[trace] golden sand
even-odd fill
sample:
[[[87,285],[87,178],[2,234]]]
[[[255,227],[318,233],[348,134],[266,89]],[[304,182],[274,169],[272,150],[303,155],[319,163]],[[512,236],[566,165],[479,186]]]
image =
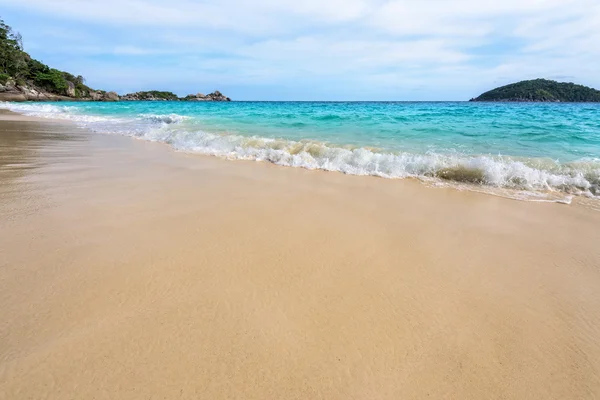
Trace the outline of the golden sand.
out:
[[[445,188],[429,188],[416,182],[360,177],[175,153],[165,146],[122,137],[87,133],[63,123],[4,116],[0,124],[0,399],[591,399],[600,397],[600,213],[581,207],[547,203],[527,203]]]

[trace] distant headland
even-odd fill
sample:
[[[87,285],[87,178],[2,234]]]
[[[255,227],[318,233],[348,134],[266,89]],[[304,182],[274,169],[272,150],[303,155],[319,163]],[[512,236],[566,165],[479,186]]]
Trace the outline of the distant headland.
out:
[[[191,94],[182,98],[171,92],[157,91],[147,91],[132,93],[121,96],[113,91],[95,90],[85,84],[85,80],[81,75],[76,76],[70,73],[52,68],[33,58],[23,50],[22,36],[14,31],[0,19],[0,101],[134,101],[138,100],[163,101],[230,101],[230,98],[217,91],[206,95],[200,93],[196,94]]]
[[[120,100],[125,101],[232,101],[229,97],[224,96],[220,91],[216,91],[207,95],[201,93],[191,94],[181,98],[171,92],[165,91],[142,91],[140,92],[132,93],[120,96]]]
[[[600,102],[600,91],[589,87],[572,83],[565,83],[544,79],[537,79],[518,82],[497,88],[484,93],[477,97],[470,100],[477,102]]]

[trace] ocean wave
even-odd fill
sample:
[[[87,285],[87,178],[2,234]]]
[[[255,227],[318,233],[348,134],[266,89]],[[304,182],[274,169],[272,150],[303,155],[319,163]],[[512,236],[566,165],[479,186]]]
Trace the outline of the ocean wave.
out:
[[[79,108],[74,106],[49,104],[45,103],[20,103],[0,102],[0,107],[19,113],[30,116],[53,119],[67,120],[77,122],[88,123],[112,121],[118,122],[123,120],[116,118],[103,116],[84,114],[79,114]]]
[[[279,165],[340,172],[355,175],[368,175],[386,178],[429,178],[444,181],[516,190],[556,192],[589,196],[600,196],[600,160],[584,160],[574,163],[561,164],[552,160],[530,159],[516,159],[508,157],[482,155],[474,156],[455,154],[450,155],[431,152],[423,154],[403,153],[388,153],[378,150],[363,148],[347,148],[310,140],[296,141],[234,135],[221,135],[198,130],[183,130],[167,129],[144,132],[133,135],[148,140],[168,143],[178,150],[233,159],[264,161]]]
[[[393,152],[372,148],[343,146],[310,140],[299,141],[232,134],[218,134],[199,129],[197,124],[180,124],[190,118],[176,114],[138,114],[137,118],[121,119],[79,114],[69,106],[45,104],[5,103],[3,107],[26,114],[50,118],[67,119],[80,122],[87,128],[102,133],[115,133],[168,144],[180,151],[216,156],[224,158],[263,161],[279,165],[317,170],[334,171],[355,175],[368,175],[386,178],[416,178],[440,184],[451,184],[457,187],[490,192],[513,198],[526,198],[536,201],[555,201],[568,202],[571,195],[580,195],[600,199],[600,159],[584,159],[567,164],[548,159],[482,155],[472,155],[456,153],[448,154],[430,151],[426,153]],[[512,195],[508,196],[506,191],[511,191]]]
[[[52,105],[54,104],[40,103],[20,103],[4,102],[0,102],[0,106],[9,110],[20,113],[28,115],[45,117],[49,117],[52,115],[67,115],[68,112],[73,112],[77,109],[75,107]]]
[[[321,121],[329,121],[340,120],[343,118],[339,115],[333,114],[328,114],[324,115],[317,115],[313,117],[314,120]]]
[[[173,124],[177,124],[189,119],[191,118],[189,117],[177,114],[140,114],[139,117],[142,120],[156,123]]]

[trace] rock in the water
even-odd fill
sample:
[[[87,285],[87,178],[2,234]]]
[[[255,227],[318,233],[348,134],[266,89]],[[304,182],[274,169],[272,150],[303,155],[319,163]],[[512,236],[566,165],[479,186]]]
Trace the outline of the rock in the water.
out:
[[[230,101],[230,98],[229,98],[225,96],[219,91],[216,91],[206,96],[208,97],[213,101]]]
[[[186,96],[185,100],[190,101],[211,101],[211,99],[206,96],[198,97],[200,96],[195,95],[191,95],[187,97]]]
[[[126,101],[176,101],[181,99],[177,95],[171,92],[165,91],[160,91],[152,90],[150,91],[143,91],[132,93],[130,93],[120,97],[121,100]]]
[[[231,99],[225,96],[219,91],[215,91],[215,92],[205,95],[201,93],[194,94],[190,94],[183,98],[179,98],[179,100],[186,101],[231,101]]]
[[[196,95],[190,95],[185,98],[185,100],[192,101],[231,101],[229,97],[224,96],[220,91],[215,91],[215,92],[205,95],[199,93]]]

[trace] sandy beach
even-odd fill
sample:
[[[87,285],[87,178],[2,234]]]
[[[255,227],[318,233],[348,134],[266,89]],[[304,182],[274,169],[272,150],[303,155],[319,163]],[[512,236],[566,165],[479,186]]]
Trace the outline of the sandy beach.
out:
[[[416,181],[354,176],[178,153],[164,145],[115,136],[90,133],[68,123],[24,117],[3,111],[0,117],[0,399],[590,399],[600,397],[600,212],[576,205],[524,202],[447,188],[430,188]]]

